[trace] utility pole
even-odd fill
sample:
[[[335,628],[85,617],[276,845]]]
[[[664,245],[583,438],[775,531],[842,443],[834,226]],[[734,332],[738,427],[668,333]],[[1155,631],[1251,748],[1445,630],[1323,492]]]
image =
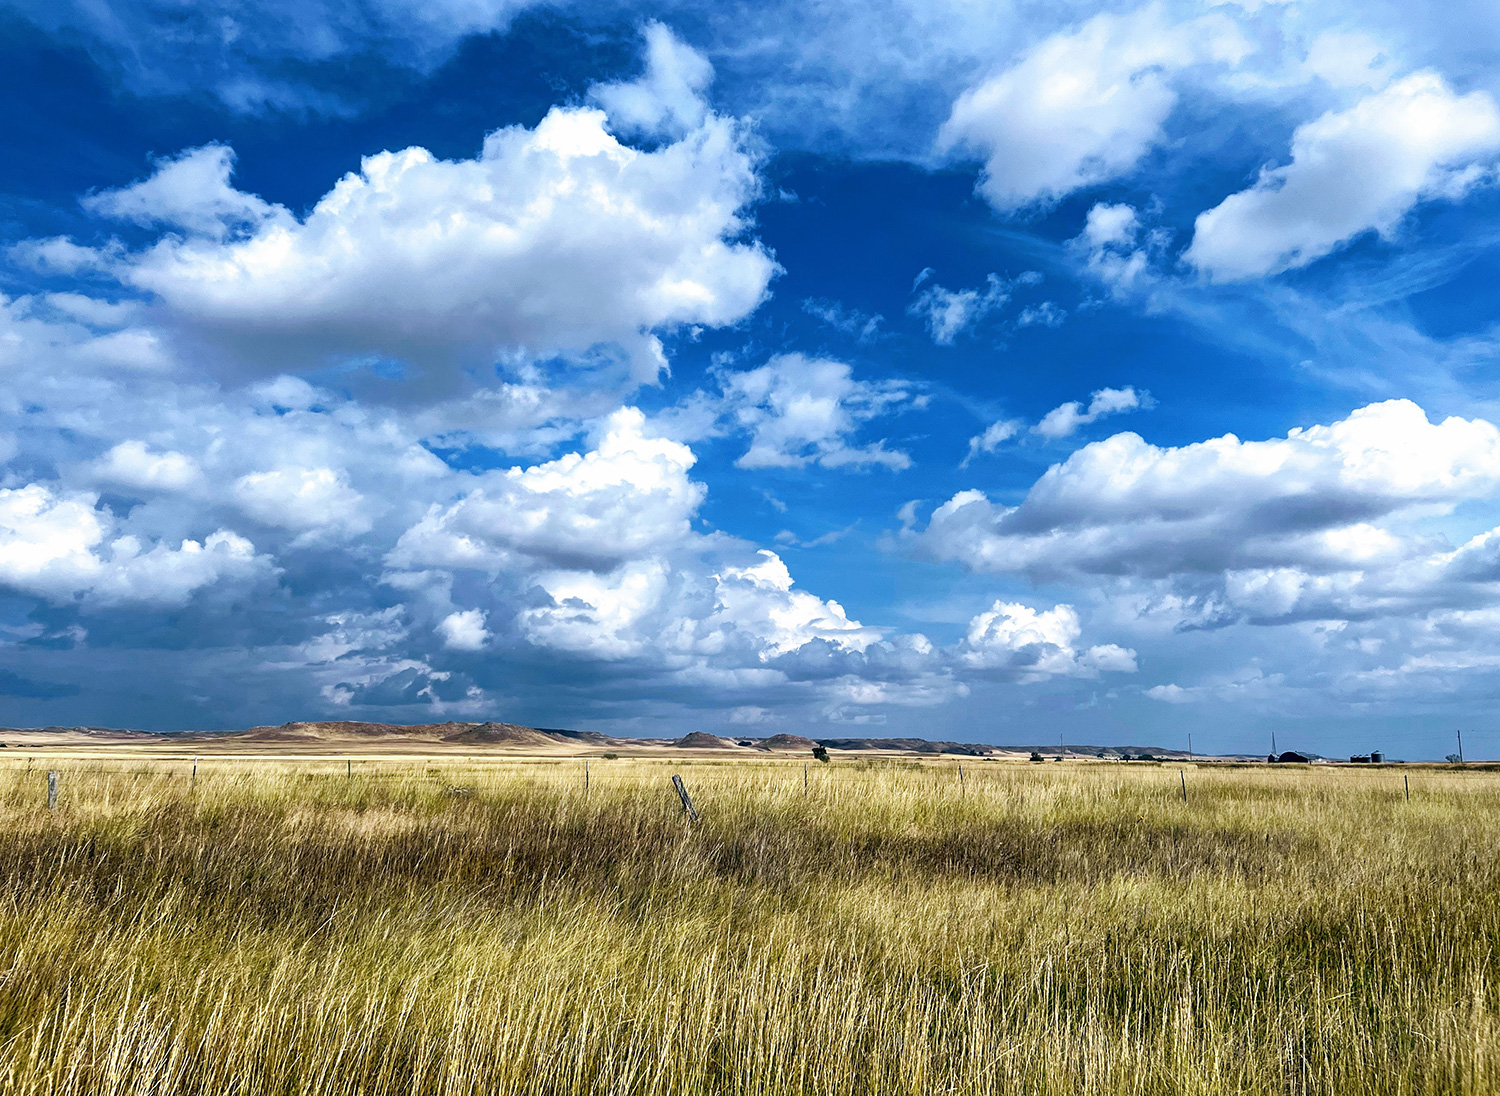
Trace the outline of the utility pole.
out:
[[[1462,734],[1461,729],[1456,731],[1457,736],[1458,748],[1459,762],[1462,766],[1464,762],[1462,742]]]
[[[1193,757],[1192,737],[1191,732],[1188,732],[1188,753],[1189,757]]]

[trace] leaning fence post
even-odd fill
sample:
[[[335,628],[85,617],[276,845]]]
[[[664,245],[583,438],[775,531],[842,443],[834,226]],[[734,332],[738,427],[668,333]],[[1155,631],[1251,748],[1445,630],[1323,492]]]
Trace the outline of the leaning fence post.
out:
[[[1182,799],[1185,804],[1187,801],[1187,796],[1184,771],[1180,769],[1179,773],[1181,784],[1181,789]]]
[[[196,756],[193,761],[191,780],[190,782],[195,785],[196,779],[196,772],[198,765],[198,759]]]
[[[585,758],[585,770],[584,774],[585,778],[585,791],[588,791],[589,787],[589,761]]]
[[[701,818],[694,806],[683,781],[680,775],[673,774],[672,780],[673,785],[679,796],[685,813],[691,821],[697,821]]]
[[[49,810],[53,810],[57,809],[58,795],[59,772],[55,770],[49,770],[47,776],[47,805]]]
[[[1405,790],[1405,798],[1408,803],[1410,800],[1409,777],[1405,774],[1403,774],[1403,782]]]
[[[958,766],[958,774],[962,793],[964,787],[964,774],[961,762]]]

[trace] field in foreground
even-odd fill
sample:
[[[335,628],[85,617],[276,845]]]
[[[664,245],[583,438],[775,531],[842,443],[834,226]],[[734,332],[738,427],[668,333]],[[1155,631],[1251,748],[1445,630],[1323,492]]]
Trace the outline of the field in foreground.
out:
[[[192,784],[185,764],[48,761],[29,773],[14,762],[0,773],[0,1093],[79,1093],[1399,1093],[1500,1091],[1500,775],[1413,769],[1408,803],[1397,770],[1188,768],[1184,804],[1176,768],[1090,764],[964,764],[887,761],[814,766],[804,792],[802,764],[593,762],[586,792],[580,762],[373,765],[205,763]],[[682,772],[704,817],[687,825],[667,781]],[[60,809],[46,811],[44,765],[63,769]]]

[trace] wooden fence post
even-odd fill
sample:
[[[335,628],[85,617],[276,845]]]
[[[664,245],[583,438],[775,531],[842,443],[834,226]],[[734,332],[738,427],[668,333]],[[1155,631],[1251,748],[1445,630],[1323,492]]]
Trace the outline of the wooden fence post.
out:
[[[1409,777],[1405,774],[1403,774],[1403,780],[1405,791],[1405,798],[1408,803],[1410,800]]]
[[[1181,789],[1182,799],[1185,804],[1187,801],[1187,796],[1184,771],[1180,769],[1179,773],[1181,784]]]
[[[700,817],[694,806],[683,781],[680,775],[673,774],[672,779],[673,785],[679,796],[685,813],[691,821],[699,821]]]
[[[589,787],[589,763],[588,759],[585,759],[585,791],[588,791]]]
[[[190,783],[195,785],[196,779],[196,772],[198,765],[198,759],[196,756],[193,760],[192,773]]]
[[[958,774],[962,793],[965,781],[962,763],[959,763],[958,768]]]
[[[49,810],[53,810],[57,809],[58,795],[59,772],[55,770],[49,770],[47,776],[47,805]]]

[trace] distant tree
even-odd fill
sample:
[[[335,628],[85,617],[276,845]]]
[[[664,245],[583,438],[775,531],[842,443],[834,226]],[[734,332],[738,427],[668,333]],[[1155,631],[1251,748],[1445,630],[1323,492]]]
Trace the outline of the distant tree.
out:
[[[1042,755],[1037,751],[1032,751],[1030,755],[1030,761],[1035,762],[1042,762],[1044,759]]]
[[[1451,753],[1445,756],[1448,763],[1457,764],[1461,762],[1461,756],[1455,753]]]
[[[828,749],[821,745],[813,747],[812,753],[815,759],[823,763],[828,763],[830,760]]]

